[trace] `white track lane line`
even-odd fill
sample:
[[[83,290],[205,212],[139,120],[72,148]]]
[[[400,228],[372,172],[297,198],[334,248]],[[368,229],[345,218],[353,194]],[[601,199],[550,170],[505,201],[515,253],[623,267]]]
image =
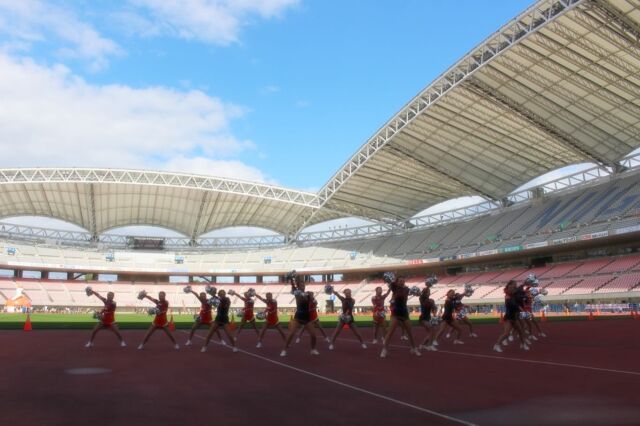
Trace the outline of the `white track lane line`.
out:
[[[493,359],[536,364],[560,367],[566,367],[578,369],[629,375],[640,376],[640,372],[611,369],[573,364],[548,361],[533,360],[510,357],[494,355],[488,355],[442,350],[438,349],[435,353],[439,353],[452,354],[462,356]],[[410,349],[409,346],[404,346],[395,344],[391,344],[388,346],[392,347],[406,349]],[[359,341],[355,339],[350,339],[340,338],[337,340],[353,342],[351,343],[359,343]]]
[[[324,376],[305,370],[250,352],[239,348],[238,351],[245,354],[264,361],[307,375],[353,390],[384,400],[398,404],[407,407],[438,417],[460,424],[471,426],[478,426],[475,424],[453,417],[418,406],[402,401],[380,394],[355,386]],[[194,336],[204,340],[206,339],[201,336],[196,335]],[[226,345],[228,349],[232,348],[228,345]],[[219,345],[221,344],[217,342],[213,342]],[[182,331],[187,334],[189,332]]]

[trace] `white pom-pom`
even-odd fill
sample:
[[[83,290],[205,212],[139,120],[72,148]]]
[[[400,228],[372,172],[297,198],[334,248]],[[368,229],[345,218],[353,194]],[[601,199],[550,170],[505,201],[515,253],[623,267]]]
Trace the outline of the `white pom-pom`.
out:
[[[266,313],[263,311],[256,313],[256,318],[259,320],[265,320],[266,316]]]
[[[148,315],[157,315],[160,311],[157,307],[153,307],[148,309]]]
[[[436,276],[435,275],[429,276],[431,277],[426,278],[425,283],[428,287],[430,287],[436,284],[437,284],[438,280]]]
[[[540,293],[544,296],[548,295],[548,290],[546,289],[542,289],[541,288]]]
[[[216,296],[212,296],[208,301],[208,304],[213,307],[216,308],[218,307],[220,303],[220,299]]]
[[[186,293],[190,293],[192,291],[192,287],[190,286],[186,286],[183,288],[183,292]]]
[[[139,300],[143,300],[146,297],[147,293],[145,290],[143,290],[139,292],[137,297]]]
[[[88,285],[85,289],[86,294],[87,296],[91,296],[93,293],[92,288],[89,286]]]
[[[331,285],[328,284],[324,286],[324,290],[325,294],[329,295],[333,293],[334,289],[335,288]]]
[[[205,288],[205,292],[210,295],[215,296],[217,292],[217,290],[215,287],[208,285]]]
[[[256,293],[255,289],[251,288],[249,288],[247,292],[249,297],[255,297]]]
[[[350,315],[345,314],[341,314],[338,319],[344,323],[348,323],[352,321],[352,316]]]
[[[383,279],[387,284],[391,284],[396,281],[396,276],[394,272],[385,272],[383,275]]]
[[[421,291],[419,287],[417,286],[412,286],[410,289],[409,293],[414,296],[419,296],[421,293]]]

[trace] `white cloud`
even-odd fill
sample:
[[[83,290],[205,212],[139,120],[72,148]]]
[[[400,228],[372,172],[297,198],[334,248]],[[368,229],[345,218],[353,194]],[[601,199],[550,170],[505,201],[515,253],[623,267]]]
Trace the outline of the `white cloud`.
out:
[[[260,94],[265,95],[267,95],[279,92],[280,91],[280,87],[276,85],[268,85],[260,89]]]
[[[253,142],[236,138],[230,128],[230,123],[246,114],[245,109],[194,90],[183,91],[162,87],[136,88],[123,85],[91,85],[62,66],[45,67],[27,59],[16,60],[0,52],[0,146],[3,154],[0,158],[0,167],[26,167],[49,166],[167,169],[185,172],[215,174],[242,179],[268,181],[267,177],[259,170],[234,160],[234,156],[254,148]]]
[[[33,44],[54,41],[60,44],[54,51],[60,56],[89,61],[90,68],[95,71],[107,66],[109,56],[122,54],[122,50],[116,42],[104,37],[95,29],[86,23],[82,22],[70,11],[39,0],[0,0],[0,33],[4,33],[9,39],[2,50],[9,50],[18,44],[23,51]]]
[[[133,29],[139,29],[139,34],[148,36],[160,33],[167,34],[189,40],[193,39],[207,43],[226,45],[237,42],[240,31],[253,17],[268,19],[281,16],[286,10],[298,4],[299,0],[191,0],[187,1],[173,0],[130,0],[132,4],[150,12],[152,18],[148,19],[139,15],[135,17],[127,17],[128,21],[134,24]]]

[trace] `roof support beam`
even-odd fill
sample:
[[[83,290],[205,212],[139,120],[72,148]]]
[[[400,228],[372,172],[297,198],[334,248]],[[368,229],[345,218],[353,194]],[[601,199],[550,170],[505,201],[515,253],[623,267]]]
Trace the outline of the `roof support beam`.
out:
[[[396,145],[389,146],[390,151],[404,158],[407,158],[423,167],[440,175],[447,179],[451,180],[466,188],[471,192],[486,197],[484,198],[493,199],[497,196],[488,194],[480,188],[474,185],[461,180],[451,174],[451,173],[444,169],[426,161],[415,153],[410,152],[403,147]],[[414,138],[410,135],[406,135],[408,136]]]
[[[469,78],[464,84],[466,88],[484,97],[492,100],[503,107],[515,113],[537,128],[558,141],[567,148],[582,156],[586,159],[602,166],[611,166],[610,162],[596,153],[586,150],[577,139],[558,128],[551,123],[514,101],[503,95],[498,91],[480,80],[473,78]]]
[[[640,26],[634,21],[630,19],[616,7],[608,2],[603,0],[590,0],[589,3],[596,6],[596,8],[603,12],[606,17],[610,20],[617,23],[624,31],[632,36],[636,40],[632,40],[636,43],[640,43]]]
[[[195,242],[197,236],[198,236],[200,224],[201,223],[204,210],[209,198],[209,192],[204,192],[202,197],[196,218],[190,237],[191,241]]]
[[[91,234],[92,241],[98,241],[97,227],[96,220],[95,196],[94,189],[94,184],[89,184],[89,202],[90,200],[89,207],[89,230]]]

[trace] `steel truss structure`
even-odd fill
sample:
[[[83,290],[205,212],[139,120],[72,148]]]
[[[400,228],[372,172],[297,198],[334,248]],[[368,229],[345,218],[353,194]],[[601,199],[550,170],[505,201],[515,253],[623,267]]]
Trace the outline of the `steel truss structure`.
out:
[[[505,209],[505,203],[489,200],[469,206],[412,218],[402,223],[378,223],[370,225],[340,228],[331,230],[299,233],[295,239],[288,239],[283,235],[271,235],[236,237],[198,238],[194,239],[170,237],[165,238],[164,248],[185,251],[229,250],[238,249],[280,247],[290,244],[307,244],[377,237],[432,228],[460,221],[465,221]],[[30,241],[38,244],[63,245],[109,248],[127,248],[129,235],[102,234],[96,240],[91,233],[24,226],[0,222],[0,238],[21,241]],[[530,202],[541,190],[543,194],[550,194],[577,189],[588,184],[617,176],[612,170],[596,166],[534,187],[513,193],[506,197],[509,206]],[[640,172],[640,153],[625,158],[621,163],[625,172]]]
[[[37,215],[66,220],[90,231],[86,234],[22,227],[7,227],[0,235],[92,244],[121,245],[125,237],[106,234],[109,229],[130,225],[157,225],[176,230],[186,237],[166,239],[166,247],[193,248],[260,247],[381,235],[434,226],[483,215],[509,205],[526,202],[541,193],[551,193],[638,167],[638,156],[629,154],[640,147],[640,0],[540,0],[473,49],[416,96],[372,136],[316,194],[263,184],[187,174],[145,171],[97,169],[0,169],[0,216]],[[547,172],[564,166],[591,162],[594,168],[542,185],[539,189],[515,192],[516,188]],[[272,237],[202,238],[209,231],[234,226],[254,226],[270,229],[281,235]],[[477,205],[416,218],[418,213],[441,202],[472,194],[482,196],[487,200]],[[373,225],[320,232],[303,232],[308,226],[328,220],[353,216],[369,220]]]

